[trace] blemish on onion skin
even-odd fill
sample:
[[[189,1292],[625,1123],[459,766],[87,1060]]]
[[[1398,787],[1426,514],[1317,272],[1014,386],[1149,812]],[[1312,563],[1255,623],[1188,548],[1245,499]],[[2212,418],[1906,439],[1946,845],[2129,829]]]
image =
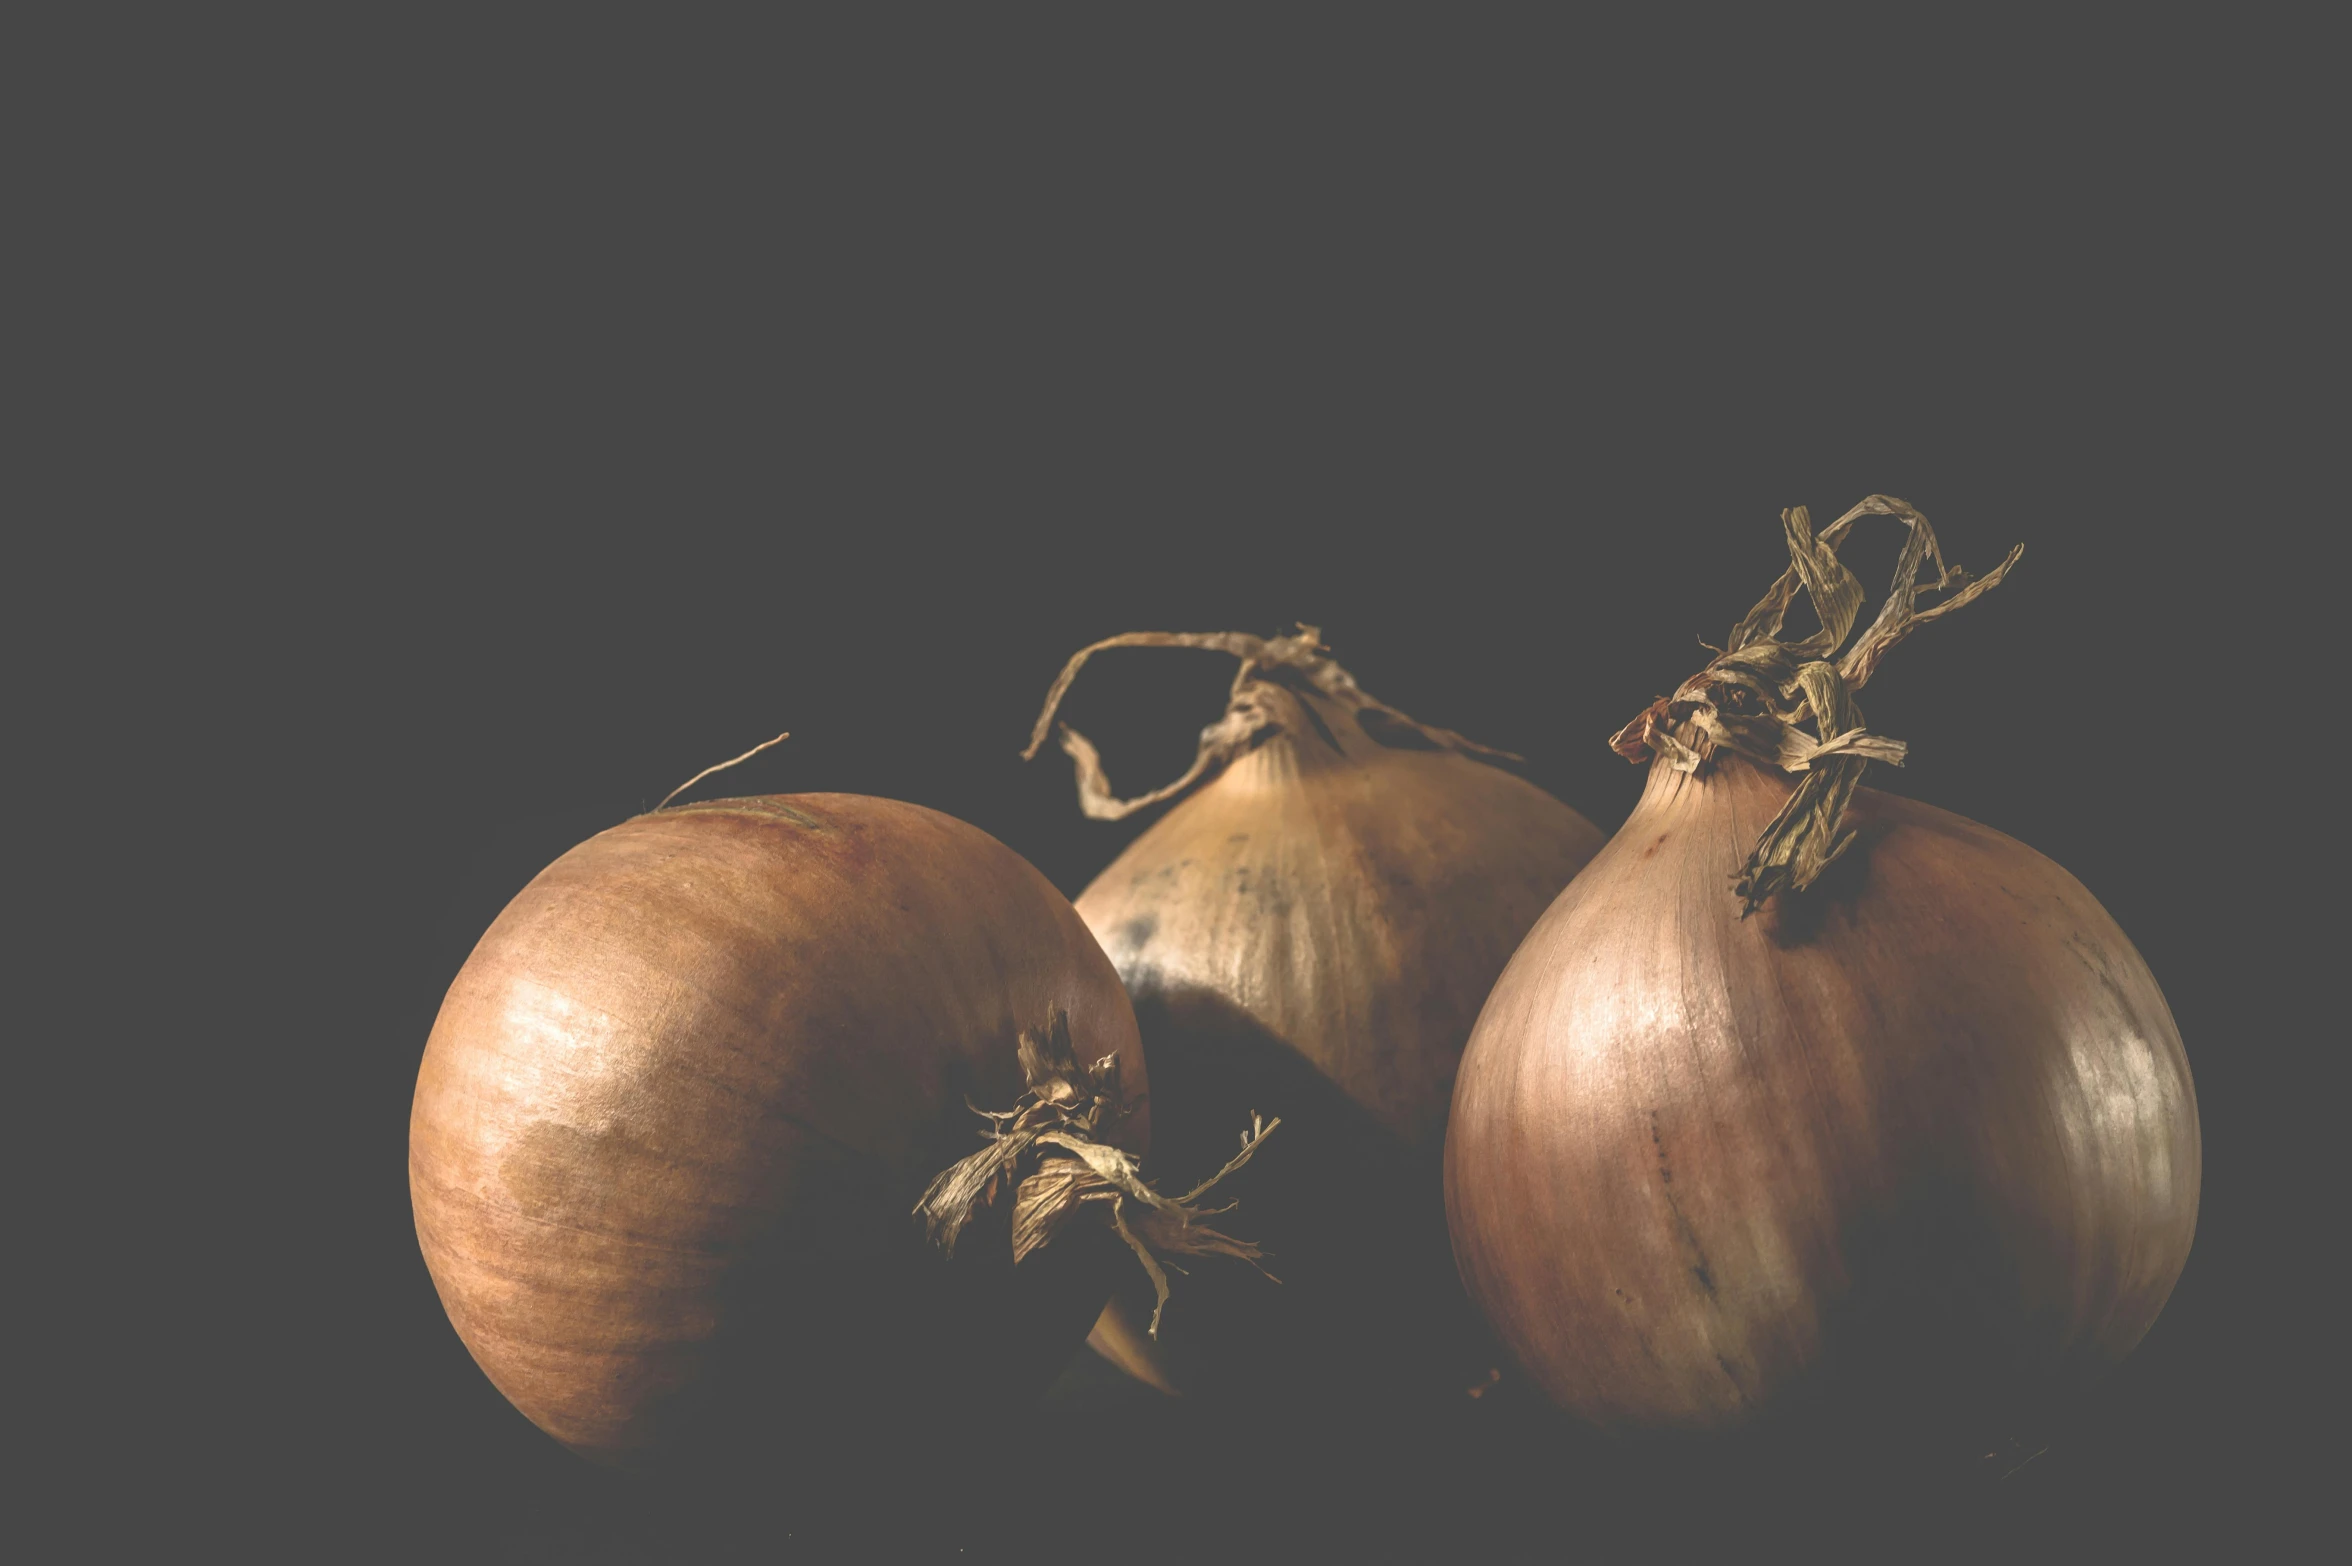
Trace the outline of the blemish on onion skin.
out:
[[[1717,1297],[1717,1287],[1712,1276],[1710,1264],[1694,1228],[1683,1213],[1671,1189],[1672,1172],[1662,1140],[1658,1112],[1653,1109],[1650,1113],[1651,1138],[1657,1153],[1660,1178],[1666,1203],[1691,1257],[1690,1273],[1710,1301]]]

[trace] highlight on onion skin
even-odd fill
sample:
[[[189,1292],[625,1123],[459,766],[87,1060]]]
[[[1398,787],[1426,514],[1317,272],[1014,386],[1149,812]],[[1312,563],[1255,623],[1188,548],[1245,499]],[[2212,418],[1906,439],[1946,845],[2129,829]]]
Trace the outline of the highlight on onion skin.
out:
[[[426,1047],[412,1111],[409,1178],[420,1246],[453,1325],[498,1390],[548,1434],[595,1461],[640,1467],[776,1443],[815,1449],[1039,1391],[1082,1339],[1127,1251],[1105,1228],[1071,1232],[1014,1267],[1006,1201],[979,1212],[951,1260],[930,1244],[911,1210],[937,1172],[978,1147],[988,1125],[970,1106],[1014,1103],[1026,1087],[1015,1041],[1060,1019],[1087,1062],[1115,1058],[1117,1079],[1140,1101],[1149,1091],[1133,1013],[1110,964],[1069,903],[1027,862],[976,828],[915,805],[835,793],[692,804],[628,820],[569,851],[529,884],[496,920],[454,981]],[[1104,1142],[1140,1156],[1149,1144],[1147,1102],[1104,1131]]]
[[[1653,758],[1645,794],[1627,822],[1530,931],[1484,1006],[1456,1083],[1445,1170],[1449,1220],[1463,1280],[1501,1342],[1556,1406],[1624,1433],[1787,1429],[1816,1416],[1835,1429],[1961,1440],[2033,1427],[2134,1348],[2155,1320],[2185,1265],[2197,1217],[2201,1151],[2191,1073],[2173,1019],[2144,961],[2092,895],[2060,866],[2003,834],[1935,807],[1865,788],[1811,823],[1794,872],[1747,907],[1772,842],[1786,838],[1798,778],[1727,740],[1721,668],[1744,648],[1736,631],[1729,652],[1619,736],[1619,746]],[[1915,529],[1904,570],[1959,588],[1912,509],[1875,496],[1818,538],[1791,512],[1792,574],[1843,594],[1834,545],[1857,515],[1895,514]],[[1774,691],[1817,731],[1789,730],[1787,755],[1862,728],[1848,696],[1883,647],[1814,688],[1844,712],[1821,722],[1792,676]],[[1854,616],[1824,610],[1825,631],[1781,663],[1830,660]],[[1781,623],[1770,599],[1743,627],[1752,668]],[[1902,601],[1868,635],[1910,612],[1910,576],[1897,576]]]
[[[1366,695],[1331,658],[1311,626],[1286,638],[1137,632],[1081,651],[1052,692],[1028,754],[1034,755],[1077,668],[1104,646],[1208,647],[1243,659],[1229,706],[1183,779],[1134,801],[1115,798],[1086,739],[1063,729],[1087,814],[1109,819],[1181,794],[1185,796],[1083,891],[1076,905],[1127,983],[1154,1067],[1156,1175],[1163,1185],[1201,1178],[1233,1154],[1233,1128],[1256,1114],[1281,1117],[1283,1130],[1233,1186],[1277,1285],[1233,1267],[1184,1279],[1155,1340],[1145,1330],[1152,1298],[1124,1278],[1089,1342],[1128,1372],[1168,1392],[1277,1394],[1307,1383],[1376,1394],[1419,1383],[1458,1394],[1486,1364],[1445,1243],[1438,1158],[1456,1062],[1480,1003],[1519,937],[1602,841],[1589,821],[1498,763],[1515,759],[1413,720]]]

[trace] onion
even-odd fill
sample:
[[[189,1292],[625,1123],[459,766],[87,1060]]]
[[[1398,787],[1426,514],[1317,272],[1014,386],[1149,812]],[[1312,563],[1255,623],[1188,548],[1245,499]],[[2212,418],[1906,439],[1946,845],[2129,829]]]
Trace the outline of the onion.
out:
[[[1783,515],[1793,565],[1711,664],[1612,741],[1652,771],[1634,814],[1528,935],[1485,1004],[1456,1082],[1444,1180],[1461,1276],[1502,1343],[1559,1407],[1615,1431],[1793,1430],[1817,1415],[1846,1430],[1973,1437],[2040,1421],[2146,1334],[2184,1266],[2197,1214],[2201,1147],[2191,1077],[2173,1019],[2143,960],[2091,894],[2056,864],[2002,834],[1932,806],[1854,786],[1867,760],[1901,761],[1901,745],[1867,733],[1850,696],[1908,631],[1996,584],[2018,555],[1978,582],[1945,567],[1927,520],[1902,502],[1875,495],[1814,537],[1802,507]],[[1894,515],[1911,529],[1887,606],[1841,659],[1862,595],[1835,550],[1859,515]],[[1813,637],[1780,641],[1783,613],[1803,585],[1822,623]],[[1918,592],[1959,589],[1925,610]]]
[[[1210,648],[1242,659],[1228,706],[1182,779],[1134,800],[1116,800],[1085,737],[1064,728],[1086,814],[1107,820],[1188,793],[1093,882],[1076,905],[1127,983],[1153,1063],[1157,1167],[1173,1178],[1199,1178],[1231,1152],[1231,1127],[1254,1113],[1279,1114],[1287,1129],[1245,1182],[1251,1234],[1264,1242],[1279,1288],[1237,1269],[1192,1280],[1154,1342],[1144,1325],[1145,1297],[1133,1287],[1115,1297],[1089,1341],[1120,1366],[1167,1391],[1274,1390],[1306,1380],[1375,1390],[1476,1372],[1450,1358],[1476,1330],[1446,1251],[1438,1157],[1456,1062],[1479,1005],[1519,937],[1602,841],[1586,819],[1498,764],[1516,759],[1410,718],[1363,693],[1310,628],[1284,637],[1134,633],[1095,644],[1073,656],[1050,694],[1026,754],[1035,756],[1078,669],[1098,650],[1130,646]]]
[[[417,1233],[435,1285],[460,1336],[500,1391],[539,1427],[587,1457],[633,1467],[758,1439],[836,1439],[859,1419],[885,1434],[912,1411],[974,1410],[1043,1386],[1095,1319],[1123,1251],[1106,1225],[1050,1246],[1015,1269],[1011,1207],[975,1189],[948,1215],[933,1175],[989,1132],[973,1106],[1058,1104],[1044,1129],[1122,1169],[1148,1147],[1147,1081],[1132,1010],[1108,961],[1066,900],[1024,860],[979,830],[926,808],[853,795],[812,794],[685,805],[628,820],[568,852],[529,884],[495,921],[454,981],[428,1042],[413,1104],[409,1170]],[[946,1242],[969,1220],[993,1238],[940,1256],[910,1213],[919,1200]],[[1025,1203],[1032,1231],[1067,1228],[1067,1205]],[[988,1173],[1019,1174],[1008,1153]]]

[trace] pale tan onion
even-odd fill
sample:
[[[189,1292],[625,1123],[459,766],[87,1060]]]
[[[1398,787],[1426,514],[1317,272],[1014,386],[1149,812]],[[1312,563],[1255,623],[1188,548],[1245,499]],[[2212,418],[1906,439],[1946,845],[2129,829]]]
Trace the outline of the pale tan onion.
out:
[[[1478,1373],[1462,1340],[1467,1319],[1445,1247],[1437,1162],[1456,1062],[1480,1003],[1516,941],[1602,838],[1578,813],[1491,760],[1501,755],[1410,719],[1363,694],[1308,629],[1291,638],[1136,636],[1104,645],[1205,645],[1245,659],[1229,707],[1182,786],[1198,785],[1086,888],[1077,907],[1110,954],[1135,1003],[1153,1065],[1156,1166],[1163,1184],[1188,1182],[1216,1169],[1253,1113],[1282,1117],[1283,1130],[1235,1183],[1247,1228],[1279,1286],[1237,1269],[1202,1270],[1175,1294],[1155,1344],[1144,1332],[1152,1297],[1125,1283],[1090,1340],[1116,1362],[1167,1390],[1274,1389],[1308,1378],[1378,1390],[1419,1375],[1459,1390]],[[1068,734],[1089,814],[1123,815],[1084,739]]]

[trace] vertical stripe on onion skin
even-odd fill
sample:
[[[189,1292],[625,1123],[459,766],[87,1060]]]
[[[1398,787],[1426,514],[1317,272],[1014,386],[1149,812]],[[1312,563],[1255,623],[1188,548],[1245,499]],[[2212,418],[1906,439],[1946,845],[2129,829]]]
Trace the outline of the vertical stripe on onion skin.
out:
[[[454,981],[425,1050],[412,1112],[409,1175],[419,1243],[453,1324],[490,1379],[530,1420],[585,1457],[635,1468],[756,1451],[837,1449],[863,1429],[881,1440],[1040,1389],[1083,1337],[1128,1254],[1106,1230],[1072,1233],[1013,1267],[1007,1202],[981,1213],[951,1261],[929,1245],[909,1210],[938,1170],[973,1150],[985,1128],[968,1104],[1011,1103],[1024,1089],[1015,1039],[1059,1016],[1088,1061],[1114,1056],[1129,1091],[1149,1095],[1133,1012],[1108,961],[1067,900],[1019,856],[972,826],[910,804],[848,794],[722,800],[638,816],[579,845],[539,875],[499,916]],[[1147,1105],[1108,1131],[1106,1140],[1140,1156],[1149,1144]]]
[[[1864,735],[1849,696],[1916,616],[1909,583],[1981,591],[1943,566],[1923,517],[1876,496],[1818,537],[1791,512],[1792,575],[1858,604],[1834,550],[1856,515],[1893,514],[1914,528],[1892,610],[1839,660],[1852,609],[1824,607],[1828,635],[1782,649],[1772,598],[1735,633],[1725,654],[1618,737],[1619,748],[1652,761],[1647,790],[1629,820],[1528,934],[1482,1011],[1457,1082],[1445,1161],[1449,1220],[1465,1285],[1517,1362],[1561,1409],[1618,1432],[1787,1430],[1819,1416],[1847,1430],[1959,1441],[2031,1427],[2130,1351],[2151,1326],[2184,1266],[2196,1222],[2201,1150],[2190,1071],[2173,1019],[2144,961],[2091,894],[2057,864],[2003,834],[1932,806],[1860,787],[1844,807],[1756,753],[1828,756],[1831,731],[1859,735],[1844,753],[1900,757],[1900,746]],[[1777,676],[1734,710],[1719,674],[1739,660]]]
[[[1291,637],[1141,633],[1098,644],[1074,657],[1049,699],[1029,752],[1034,755],[1077,668],[1100,646],[1200,646],[1242,658],[1229,706],[1183,779],[1134,801],[1115,800],[1089,743],[1065,729],[1088,815],[1113,819],[1145,805],[1185,796],[1085,889],[1077,904],[1128,985],[1154,1066],[1156,1171],[1163,1185],[1201,1178],[1234,1152],[1233,1129],[1255,1113],[1281,1116],[1283,1131],[1234,1184],[1276,1285],[1234,1267],[1185,1279],[1154,1342],[1144,1329],[1151,1297],[1125,1280],[1089,1341],[1127,1371],[1168,1392],[1274,1391],[1308,1382],[1383,1395],[1410,1381],[1459,1392],[1483,1365],[1445,1243],[1438,1158],[1455,1064],[1481,1001],[1519,937],[1602,841],[1577,812],[1495,763],[1514,759],[1408,717],[1364,694],[1305,626]]]

